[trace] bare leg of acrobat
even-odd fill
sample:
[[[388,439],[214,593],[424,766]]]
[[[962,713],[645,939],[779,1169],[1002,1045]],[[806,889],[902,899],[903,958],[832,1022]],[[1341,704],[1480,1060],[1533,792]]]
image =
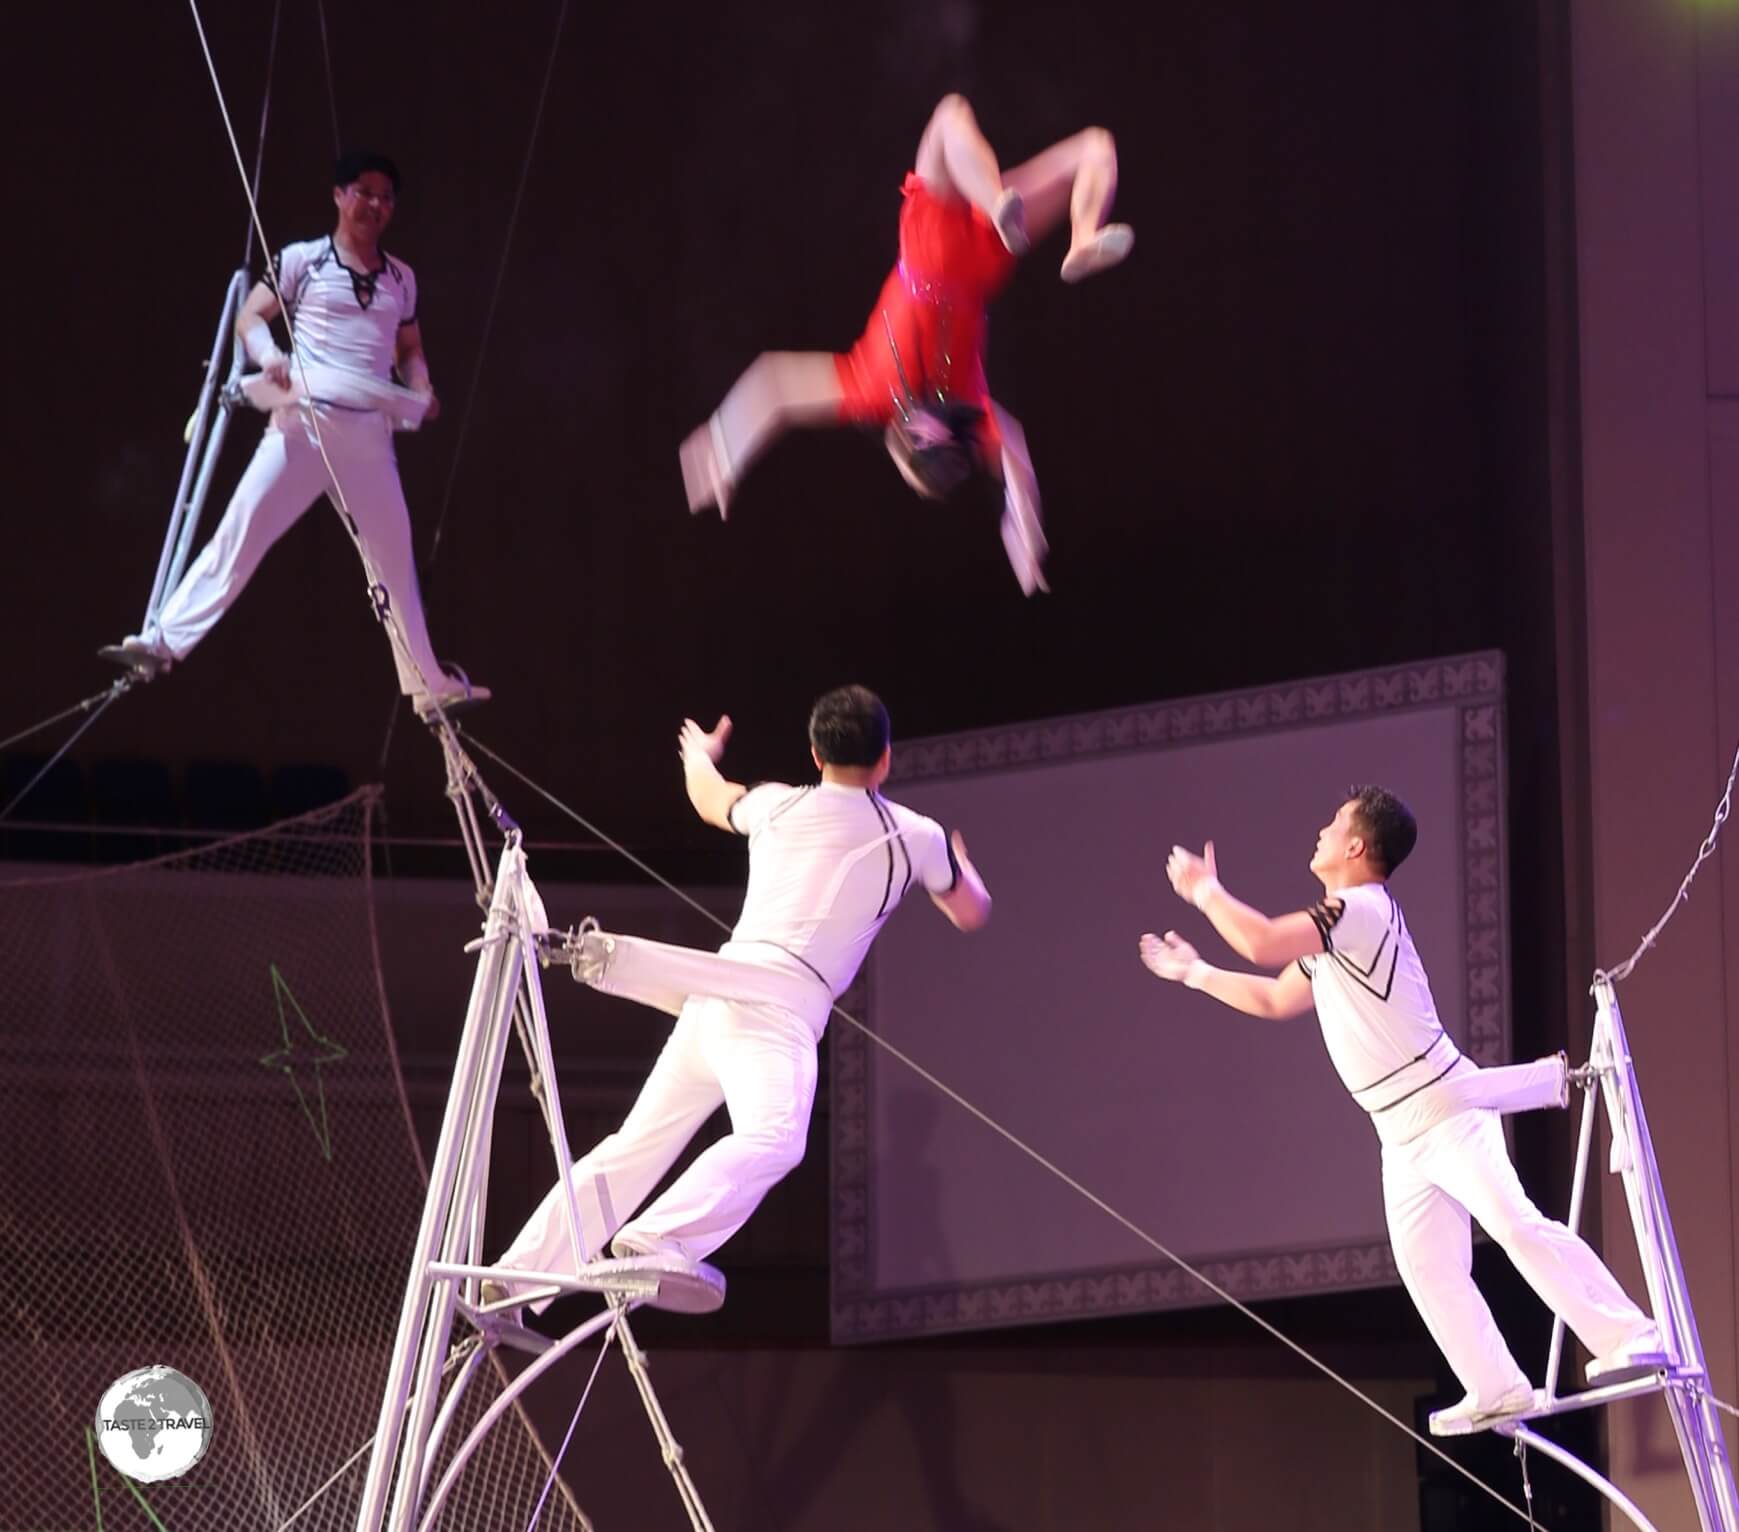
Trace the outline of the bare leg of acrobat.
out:
[[[1009,249],[1019,255],[1031,240],[1041,240],[1067,217],[1072,241],[1061,271],[1065,280],[1078,281],[1123,260],[1133,246],[1133,231],[1126,225],[1106,224],[1116,191],[1117,160],[1114,137],[1103,128],[1091,127],[1053,145],[1005,175],[966,98],[954,94],[940,101],[920,141],[914,169],[939,194],[956,193],[989,216]]]
[[[709,420],[690,434],[679,451],[689,509],[696,514],[715,504],[724,519],[734,488],[753,461],[774,440],[788,428],[835,423],[839,415],[841,396],[836,360],[832,353],[766,352],[756,358],[739,378]]]
[[[954,194],[972,203],[990,218],[1005,246],[1016,255],[1024,253],[1030,241],[1022,190],[1004,180],[995,151],[983,134],[966,98],[953,93],[939,102],[920,139],[913,169],[939,195]]]
[[[1070,228],[1070,247],[1060,270],[1063,281],[1076,282],[1119,263],[1133,249],[1134,231],[1126,224],[1107,222],[1115,196],[1117,180],[1116,144],[1111,134],[1103,128],[1090,127],[1054,145],[1005,174],[1004,183],[1019,193],[1025,206],[1028,231],[1037,242],[1066,219]]]

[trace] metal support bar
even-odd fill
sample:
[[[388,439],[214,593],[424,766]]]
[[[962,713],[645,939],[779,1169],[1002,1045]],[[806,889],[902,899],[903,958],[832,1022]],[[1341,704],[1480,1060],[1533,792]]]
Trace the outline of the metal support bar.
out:
[[[1588,1483],[1604,1496],[1642,1532],[1658,1532],[1654,1526],[1634,1503],[1609,1481],[1560,1445],[1521,1425],[1505,1428],[1504,1433],[1551,1458]]]
[[[1622,1178],[1654,1315],[1675,1373],[1686,1375],[1683,1383],[1669,1380],[1666,1397],[1703,1532],[1739,1532],[1739,1498],[1728,1459],[1722,1423],[1710,1400],[1706,1385],[1707,1367],[1676,1242],[1613,982],[1603,975],[1595,984],[1596,1018],[1590,1065],[1600,1067],[1602,1096],[1613,1132],[1612,1167]]]
[[[1597,1078],[1592,1072],[1582,1071],[1586,1077],[1577,1081],[1584,1087],[1570,1209],[1566,1224],[1572,1233],[1578,1233],[1590,1159],[1596,1113],[1598,1109]],[[1544,1389],[1548,1405],[1556,1398],[1566,1326],[1562,1315],[1554,1315]]]
[[[1612,979],[1602,973],[1594,983],[1596,1011],[1588,1065],[1572,1076],[1585,1090],[1568,1227],[1574,1231],[1579,1223],[1591,1159],[1595,1113],[1604,1104],[1611,1132],[1611,1171],[1621,1177],[1652,1312],[1668,1365],[1650,1375],[1559,1397],[1556,1392],[1564,1339],[1563,1320],[1554,1323],[1542,1404],[1492,1424],[1492,1428],[1548,1455],[1592,1485],[1643,1532],[1654,1531],[1637,1507],[1606,1479],[1559,1445],[1530,1430],[1522,1422],[1656,1392],[1664,1395],[1703,1532],[1739,1532],[1739,1497],[1728,1460],[1722,1424],[1707,1387],[1707,1370]]]
[[[187,449],[141,630],[147,632],[182,575],[226,431],[229,406],[221,394],[240,374],[242,352],[233,327],[249,288],[249,273],[244,269],[232,273],[207,364],[198,403],[188,431]],[[227,353],[230,365],[223,365]],[[214,423],[213,409],[219,412]]]

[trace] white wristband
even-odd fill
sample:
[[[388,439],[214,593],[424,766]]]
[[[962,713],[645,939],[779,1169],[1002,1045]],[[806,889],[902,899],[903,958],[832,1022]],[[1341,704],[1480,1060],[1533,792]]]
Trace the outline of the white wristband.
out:
[[[262,319],[255,317],[240,331],[243,349],[252,361],[262,370],[277,362],[285,360],[285,354],[278,347],[273,339],[269,325]]]
[[[1190,964],[1184,977],[1184,983],[1187,988],[1198,990],[1204,988],[1208,976],[1213,969],[1204,961],[1198,958]]]
[[[1208,899],[1222,888],[1218,879],[1210,875],[1199,879],[1192,889],[1191,900],[1198,910],[1205,910]]]

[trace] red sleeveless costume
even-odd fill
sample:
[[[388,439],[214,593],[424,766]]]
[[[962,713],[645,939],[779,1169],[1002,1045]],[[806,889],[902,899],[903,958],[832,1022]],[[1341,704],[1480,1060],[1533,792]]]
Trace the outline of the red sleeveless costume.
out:
[[[843,421],[884,425],[907,403],[907,388],[916,402],[933,401],[937,393],[986,411],[979,444],[990,467],[1000,462],[1000,440],[994,424],[983,360],[988,304],[1006,283],[1016,263],[985,214],[961,197],[936,195],[918,175],[909,172],[903,186],[899,261],[886,281],[862,335],[850,352],[836,356]]]

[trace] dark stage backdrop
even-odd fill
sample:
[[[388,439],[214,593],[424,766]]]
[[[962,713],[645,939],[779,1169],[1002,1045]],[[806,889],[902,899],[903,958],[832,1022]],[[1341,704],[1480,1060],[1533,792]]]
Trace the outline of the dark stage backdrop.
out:
[[[671,736],[684,713],[738,718],[731,768],[747,778],[802,770],[802,712],[815,691],[852,677],[883,690],[908,736],[1452,652],[1504,647],[1519,718],[1549,717],[1551,670],[1541,453],[1537,99],[1532,11],[1500,0],[1374,4],[991,5],[972,1],[571,8],[485,361],[483,331],[558,6],[328,5],[335,94],[329,102],[315,5],[286,0],[265,162],[264,215],[274,245],[326,229],[334,109],[345,140],[396,152],[408,176],[390,246],[415,266],[443,421],[400,447],[421,552],[448,515],[426,582],[436,646],[497,690],[478,732],[614,830],[653,849],[706,842],[680,799]],[[9,525],[0,577],[9,665],[1,733],[102,685],[94,648],[135,626],[144,605],[203,355],[243,233],[243,204],[185,7],[109,7],[98,38],[76,9],[33,8],[13,35],[14,234]],[[1122,159],[1119,210],[1140,236],[1128,266],[1077,289],[1057,281],[1058,242],[1033,252],[993,315],[992,388],[1026,422],[1045,492],[1055,594],[1024,601],[1005,565],[988,499],[935,508],[911,498],[871,439],[839,431],[781,445],[754,473],[726,525],[685,514],[675,447],[760,348],[849,345],[894,254],[900,182],[933,101],[949,88],[966,91],[1007,163],[1089,122],[1114,130]],[[324,508],[288,535],[231,615],[187,664],[106,715],[77,757],[330,761],[375,780],[394,684],[349,544]],[[207,6],[216,58],[251,160],[272,8]],[[384,773],[394,831],[445,829],[435,752],[403,719]],[[245,420],[231,446],[214,516],[259,427]],[[537,835],[557,822],[522,792],[513,801]]]

